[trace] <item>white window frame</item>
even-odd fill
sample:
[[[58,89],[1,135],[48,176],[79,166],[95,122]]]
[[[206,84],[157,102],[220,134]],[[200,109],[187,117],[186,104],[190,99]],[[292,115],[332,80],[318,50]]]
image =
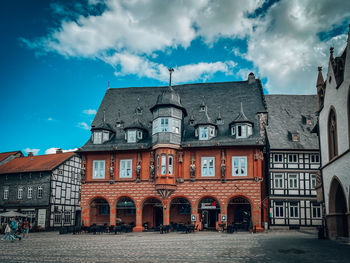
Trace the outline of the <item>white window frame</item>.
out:
[[[214,137],[215,135],[215,128],[211,127],[209,127],[209,133],[211,137]]]
[[[232,176],[247,176],[247,156],[232,156]],[[242,173],[242,159],[243,161],[245,170]],[[237,165],[235,164],[235,160],[237,160]],[[236,169],[238,169],[238,173],[236,173]]]
[[[298,174],[288,174],[288,188],[291,189],[298,189],[299,185],[299,179]]]
[[[209,128],[207,126],[203,126],[201,127],[200,125],[199,130],[199,140],[208,140],[209,136]]]
[[[109,131],[103,131],[102,134],[103,134],[102,137],[102,141],[104,142],[109,140]]]
[[[143,132],[139,130],[137,132],[137,139],[141,140],[143,137]]]
[[[274,217],[277,218],[284,218],[284,204],[282,201],[282,204],[276,204],[279,202],[275,202],[274,205]]]
[[[236,128],[237,127],[233,126],[231,128],[231,135],[234,136],[236,135]]]
[[[312,212],[311,210],[311,215],[313,219],[320,219],[322,218],[322,214],[321,207],[320,205],[314,204],[312,202],[311,206]]]
[[[274,155],[273,153],[273,162],[276,163],[283,163],[283,154],[279,153],[275,153]],[[276,158],[277,156],[277,160],[276,162]],[[280,159],[281,156],[281,161]]]
[[[43,196],[43,187],[41,186],[38,187],[37,198],[42,198]]]
[[[310,154],[310,162],[311,164],[315,164],[316,162],[316,164],[320,162],[319,154]]]
[[[166,166],[167,166],[166,163],[166,156],[165,154],[161,154],[161,159],[160,157],[161,161],[160,159],[161,163],[161,175],[165,175],[166,173],[166,169],[167,171]]]
[[[4,200],[8,200],[9,194],[9,189],[8,188],[4,188],[3,197]]]
[[[246,138],[248,137],[247,134],[248,127],[247,129],[247,124],[240,124],[236,125],[236,138]],[[238,134],[241,133],[241,135]],[[242,132],[239,132],[240,131]]]
[[[288,154],[288,163],[298,163],[298,154]],[[294,159],[295,156],[295,161]]]
[[[28,199],[32,199],[33,187],[31,186],[29,186],[27,190],[27,197]]]
[[[122,178],[132,178],[132,159],[121,159],[120,162],[119,173],[119,177]]]
[[[55,212],[54,215],[54,224],[62,224],[62,213],[60,212]]]
[[[215,157],[202,157],[201,160],[201,176],[204,177],[215,177]]]
[[[169,132],[169,118],[160,118],[160,132]]]
[[[172,126],[172,132],[178,134],[180,133],[180,120],[176,119],[171,119],[172,121],[172,125],[169,126]]]
[[[105,160],[93,160],[93,174],[92,178],[95,179],[104,179],[105,177]],[[96,166],[97,163],[97,168]]]
[[[295,219],[299,218],[300,214],[299,207],[299,203],[295,204],[291,203],[289,203],[289,218],[293,218]]]
[[[23,191],[24,191],[23,187],[18,187],[17,198],[18,199],[20,200],[23,199]]]
[[[168,155],[168,174],[171,175],[173,174],[173,162],[174,160],[172,155]]]
[[[65,211],[64,214],[64,224],[71,224],[72,216],[72,215],[71,211]]]
[[[283,189],[284,187],[284,174],[282,173],[278,173],[274,174],[274,188],[277,189]]]
[[[128,130],[127,133],[127,142],[130,143],[136,143],[136,137],[137,135],[136,130]]]
[[[102,144],[102,131],[95,131],[93,134],[93,144]]]
[[[316,174],[310,174],[310,189],[313,190],[316,188]]]

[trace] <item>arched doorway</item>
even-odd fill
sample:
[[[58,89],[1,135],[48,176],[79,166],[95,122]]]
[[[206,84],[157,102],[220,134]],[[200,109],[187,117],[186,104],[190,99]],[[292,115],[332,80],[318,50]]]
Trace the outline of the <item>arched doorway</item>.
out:
[[[107,200],[103,198],[96,198],[90,202],[90,224],[102,225],[111,223],[110,222],[110,208],[109,204]]]
[[[135,225],[136,219],[136,206],[134,202],[131,198],[127,197],[122,197],[120,198],[119,198],[116,204],[116,221],[118,222],[122,222],[129,225]]]
[[[161,201],[159,199],[155,198],[150,198],[145,200],[143,204],[142,215],[142,223],[145,230],[153,229],[157,229],[162,223],[163,225],[163,205]]]
[[[332,181],[329,194],[329,207],[328,224],[329,232],[332,237],[347,237],[349,234],[348,229],[348,225],[346,211],[347,213],[347,207],[345,195],[342,187],[338,180],[334,178]]]
[[[230,199],[228,203],[227,214],[227,220],[228,224],[234,224],[234,226],[238,229],[249,230],[249,229],[251,222],[251,205],[248,199],[244,197],[235,197]]]
[[[175,198],[171,201],[170,208],[170,223],[173,224],[177,224],[181,223],[186,224],[190,224],[191,222],[191,205],[189,201],[185,198],[179,197],[180,198]]]
[[[206,197],[202,199],[201,200],[198,205],[198,212],[200,215],[201,220],[202,224],[202,230],[215,230],[216,228],[216,223],[219,219],[218,216],[220,213],[220,207],[219,202],[214,198],[210,197]]]

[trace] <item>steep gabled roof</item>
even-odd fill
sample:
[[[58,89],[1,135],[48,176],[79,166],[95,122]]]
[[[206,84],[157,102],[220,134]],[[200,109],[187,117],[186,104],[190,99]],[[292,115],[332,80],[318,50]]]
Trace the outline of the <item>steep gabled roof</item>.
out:
[[[317,95],[266,95],[265,97],[268,108],[268,116],[269,120],[266,129],[270,148],[276,150],[280,149],[283,150],[297,150],[301,149],[308,150],[318,150],[319,148],[317,135],[310,132],[316,122],[315,113],[317,109]],[[312,119],[312,123],[310,124],[303,123],[303,118],[309,115]],[[299,136],[299,141],[294,141],[290,138],[292,133],[297,133]]]
[[[0,153],[0,163],[4,160],[12,155],[17,155],[15,154],[19,153],[23,155],[21,151],[12,151],[10,152],[6,152]]]
[[[33,156],[21,157],[11,160],[11,161],[0,166],[0,174],[24,173],[25,172],[36,172],[51,171],[65,161],[72,157],[76,153],[72,152],[66,152],[68,153],[63,153],[43,155]]]

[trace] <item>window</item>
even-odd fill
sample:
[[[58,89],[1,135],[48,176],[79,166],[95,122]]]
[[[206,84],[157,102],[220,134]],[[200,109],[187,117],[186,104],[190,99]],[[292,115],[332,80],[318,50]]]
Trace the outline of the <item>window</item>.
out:
[[[246,137],[247,131],[247,126],[245,125],[237,125],[237,131],[236,138],[246,138],[247,136]]]
[[[208,138],[208,127],[199,127],[199,139],[202,140],[207,140]]]
[[[28,200],[29,199],[33,198],[32,197],[33,188],[30,186],[29,188],[28,186],[27,195]]]
[[[142,132],[143,131],[137,131],[137,139],[140,139],[141,140],[143,136],[141,135],[143,135]]]
[[[104,179],[105,177],[105,161],[103,160],[94,160],[93,163],[93,179]]]
[[[233,135],[233,137],[236,133],[236,131],[235,126],[232,126],[231,129],[231,135]]]
[[[120,161],[120,178],[132,178],[132,159],[123,159],[121,160]]]
[[[168,171],[169,175],[172,175],[173,173],[173,157],[174,156],[170,155],[168,157]]]
[[[290,218],[298,218],[299,216],[299,206],[298,202],[290,202],[289,213]]]
[[[283,162],[283,154],[274,154],[274,161],[275,163],[279,163]]]
[[[58,173],[59,175],[63,175],[63,170],[59,170]]]
[[[283,218],[284,216],[284,207],[283,202],[275,202],[275,217],[279,218]]]
[[[274,187],[277,188],[283,188],[283,174],[275,174],[274,177]]]
[[[311,174],[310,176],[311,178],[310,182],[311,180],[310,184],[312,185],[310,185],[311,189],[315,189],[316,187],[316,175],[315,174]]]
[[[54,223],[57,224],[61,224],[62,220],[62,213],[60,212],[55,212],[54,215]]]
[[[66,211],[65,213],[64,211],[64,223],[66,224],[70,224],[71,222],[71,212],[70,211]]]
[[[127,133],[127,142],[130,143],[135,143],[136,141],[136,130],[128,130]]]
[[[298,187],[298,179],[296,174],[290,174],[288,175],[289,181],[289,188],[292,189],[297,189]]]
[[[161,132],[167,132],[169,129],[169,122],[168,118],[161,118],[161,122],[160,129]]]
[[[102,132],[100,131],[96,132],[94,132],[93,141],[94,144],[101,144],[102,142]]]
[[[157,155],[157,176],[159,173],[159,155]]]
[[[103,142],[110,140],[109,139],[109,132],[107,131],[103,131]]]
[[[20,187],[18,189],[18,194],[17,198],[19,199],[23,199],[23,189],[24,188]]]
[[[166,174],[166,155],[162,154],[161,157],[161,174],[164,175]]]
[[[215,157],[202,157],[201,160],[201,175],[205,177],[211,177],[215,176]]]
[[[43,188],[44,187],[40,186],[38,188],[37,196],[38,198],[42,198],[43,196]]]
[[[311,163],[319,163],[319,154],[312,154],[310,155]]]
[[[247,176],[247,157],[245,156],[242,156],[238,157],[232,157],[232,164],[233,164],[232,176]]]
[[[337,142],[337,128],[336,115],[334,109],[331,109],[329,116],[328,123],[328,138],[329,154],[329,158],[330,160],[334,158],[334,157],[338,155]]]
[[[312,203],[312,218],[321,218],[321,209],[320,205],[316,204],[317,203]]]
[[[180,130],[180,120],[176,119],[172,119],[172,124],[173,122],[172,128],[172,132],[177,133],[175,134],[179,134]]]
[[[9,189],[7,188],[4,189],[3,198],[4,200],[8,200],[9,194]]]
[[[297,154],[290,154],[289,153],[288,158],[289,163],[297,163],[298,162],[298,158]]]
[[[211,127],[210,127],[209,131],[210,129],[210,136],[213,136],[211,137],[215,136],[215,129]]]

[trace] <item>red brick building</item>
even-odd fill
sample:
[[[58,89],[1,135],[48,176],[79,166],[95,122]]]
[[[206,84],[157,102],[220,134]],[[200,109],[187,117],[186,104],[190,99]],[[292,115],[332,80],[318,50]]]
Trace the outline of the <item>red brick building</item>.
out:
[[[264,188],[264,153],[265,142],[264,129],[267,119],[266,109],[261,82],[251,73],[246,81],[218,83],[189,84],[165,87],[149,87],[108,89],[92,124],[92,136],[80,150],[83,168],[81,194],[82,219],[85,226],[93,224],[104,225],[115,225],[119,220],[134,227],[133,231],[141,231],[145,228],[156,228],[161,224],[174,226],[181,223],[194,223],[200,229],[218,229],[220,224],[230,224],[234,222],[243,228],[255,228],[261,230],[263,221],[267,221],[267,208],[262,205],[266,203]]]

